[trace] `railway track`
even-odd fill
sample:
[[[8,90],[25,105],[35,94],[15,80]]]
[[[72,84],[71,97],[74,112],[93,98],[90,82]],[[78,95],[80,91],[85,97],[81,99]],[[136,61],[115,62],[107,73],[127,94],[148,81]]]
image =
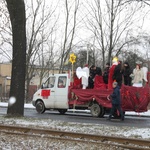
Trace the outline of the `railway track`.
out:
[[[137,139],[120,137],[110,136],[99,135],[91,134],[77,133],[64,131],[52,130],[40,128],[23,127],[19,126],[1,125],[0,126],[0,132],[2,132],[6,134],[11,134],[23,136],[32,136],[46,138],[51,138],[61,140],[65,140],[69,141],[74,142],[90,143],[100,145],[109,145],[123,148],[133,150],[150,150],[150,140]]]

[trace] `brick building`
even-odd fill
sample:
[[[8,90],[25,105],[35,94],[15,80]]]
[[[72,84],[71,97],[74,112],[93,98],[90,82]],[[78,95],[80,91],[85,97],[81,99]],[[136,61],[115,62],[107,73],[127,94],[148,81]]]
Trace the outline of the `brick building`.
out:
[[[3,98],[8,97],[10,89],[11,74],[12,64],[10,63],[0,63],[0,97]]]
[[[2,102],[4,98],[4,100],[7,99],[8,99],[9,95],[11,80],[11,76],[12,64],[10,63],[0,63],[0,98]],[[53,70],[49,68],[45,68],[43,69],[42,67],[38,66],[34,66],[32,77],[31,81],[30,79],[29,88],[29,96],[31,100],[33,95],[33,94],[40,86],[40,72],[42,71],[44,72],[44,76],[42,80],[42,83],[50,74],[57,73],[58,73],[58,69],[53,69]]]

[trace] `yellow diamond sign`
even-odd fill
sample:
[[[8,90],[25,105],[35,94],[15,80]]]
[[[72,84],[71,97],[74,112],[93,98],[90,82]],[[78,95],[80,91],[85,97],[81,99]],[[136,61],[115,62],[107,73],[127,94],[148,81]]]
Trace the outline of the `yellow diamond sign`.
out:
[[[70,53],[70,57],[69,60],[72,64],[76,62],[76,56],[73,52],[71,55]]]

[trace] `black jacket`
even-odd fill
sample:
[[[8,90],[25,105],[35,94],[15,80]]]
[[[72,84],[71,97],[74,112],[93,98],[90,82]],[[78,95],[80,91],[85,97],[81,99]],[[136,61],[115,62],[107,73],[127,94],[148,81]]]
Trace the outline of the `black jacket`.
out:
[[[102,71],[100,67],[96,67],[96,69],[95,70],[91,69],[90,70],[90,74],[92,79],[94,79],[96,75],[98,75],[102,76]]]
[[[109,70],[110,67],[106,67],[103,74],[103,79],[105,84],[109,84],[108,83]]]
[[[124,66],[123,73],[124,78],[125,77],[129,77],[132,72],[132,71],[129,66],[125,67]]]
[[[125,85],[131,86],[131,85],[132,77],[131,79],[130,74],[132,73],[132,69],[131,71],[129,64],[127,63],[126,62],[127,66],[124,66],[123,72],[124,82]]]
[[[119,83],[122,82],[122,71],[121,64],[119,64],[115,67],[113,77],[113,80],[117,80],[115,81]]]

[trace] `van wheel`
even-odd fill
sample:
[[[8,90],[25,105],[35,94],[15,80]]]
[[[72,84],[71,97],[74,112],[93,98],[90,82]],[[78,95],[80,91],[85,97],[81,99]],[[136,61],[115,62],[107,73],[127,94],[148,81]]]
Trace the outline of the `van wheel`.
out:
[[[92,104],[90,111],[91,111],[91,115],[94,117],[103,117],[100,115],[104,115],[105,114],[101,113],[105,111],[101,109],[105,109],[103,107],[98,104]]]
[[[64,114],[67,112],[67,109],[58,109],[59,113],[63,115]]]
[[[43,102],[41,101],[39,101],[37,102],[35,108],[36,106],[36,111],[41,114],[45,112],[46,108],[45,110],[45,106]]]

